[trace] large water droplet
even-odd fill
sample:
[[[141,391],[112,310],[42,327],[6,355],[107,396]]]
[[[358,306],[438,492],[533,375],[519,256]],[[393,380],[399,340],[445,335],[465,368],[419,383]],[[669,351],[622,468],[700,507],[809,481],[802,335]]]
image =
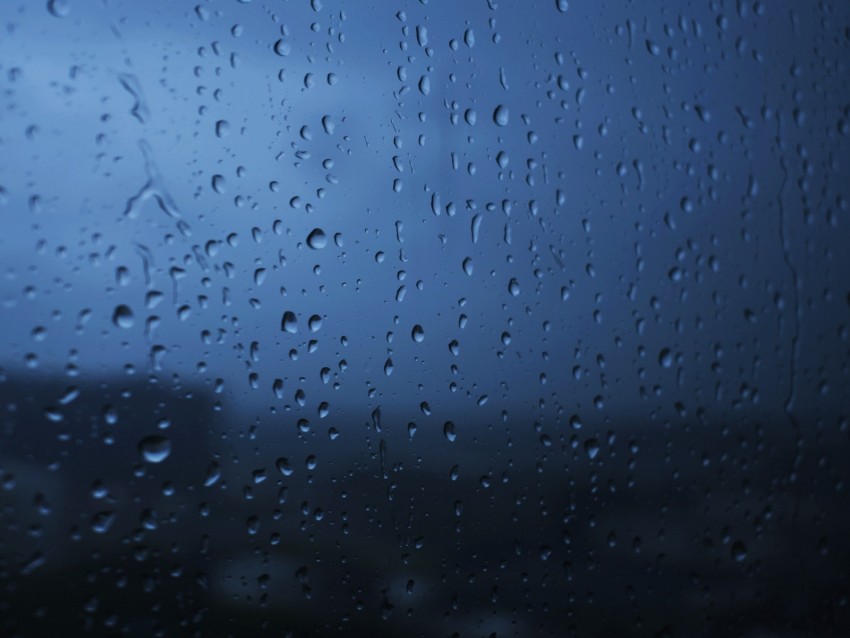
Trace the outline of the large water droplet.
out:
[[[281,330],[288,333],[293,334],[297,333],[297,318],[294,312],[290,311],[285,311],[282,316],[281,325]]]
[[[226,182],[225,177],[219,174],[215,174],[212,179],[212,187],[214,191],[218,194],[224,194],[226,191]]]
[[[317,315],[312,315],[308,321],[308,327],[311,332],[317,332],[321,329],[322,321],[321,316]]]
[[[218,120],[215,125],[215,132],[217,137],[222,138],[227,136],[230,132],[230,123],[226,120]]]
[[[66,17],[70,14],[71,6],[70,0],[49,0],[47,4],[48,11],[55,17],[60,18]]]
[[[307,238],[307,243],[310,248],[316,250],[324,248],[327,244],[327,237],[324,231],[319,228],[314,228],[309,234]]]
[[[509,111],[507,107],[501,104],[496,107],[494,111],[493,118],[494,122],[499,126],[507,126],[509,119]]]
[[[119,328],[128,329],[134,325],[134,315],[131,309],[126,305],[123,304],[116,307],[113,313],[112,320],[113,324]]]

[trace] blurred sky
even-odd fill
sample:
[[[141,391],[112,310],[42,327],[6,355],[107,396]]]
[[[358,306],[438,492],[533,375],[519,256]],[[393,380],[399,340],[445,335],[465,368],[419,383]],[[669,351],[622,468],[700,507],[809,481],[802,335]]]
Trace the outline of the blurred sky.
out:
[[[3,367],[77,371],[92,378],[125,370],[168,378],[174,374],[223,389],[229,402],[260,407],[295,405],[295,390],[306,392],[304,411],[390,405],[414,418],[423,400],[442,414],[476,414],[495,422],[502,411],[536,410],[563,422],[573,414],[693,415],[700,409],[725,414],[743,405],[777,414],[802,402],[839,400],[828,381],[848,364],[831,339],[847,340],[847,124],[849,99],[841,59],[847,48],[847,7],[773,3],[573,2],[562,12],[554,0],[450,2],[215,1],[201,2],[6,2],[0,14],[0,152]],[[306,238],[317,227],[326,235],[323,247],[311,249]],[[296,313],[297,332],[281,330],[285,312]],[[313,314],[322,320],[315,333],[308,326]],[[816,54],[795,43],[815,41]],[[418,324],[425,340],[411,337]]]

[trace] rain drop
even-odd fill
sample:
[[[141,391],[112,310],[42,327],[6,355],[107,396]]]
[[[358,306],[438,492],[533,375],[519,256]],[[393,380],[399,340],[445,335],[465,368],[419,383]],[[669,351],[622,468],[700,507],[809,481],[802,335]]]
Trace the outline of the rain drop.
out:
[[[324,231],[319,228],[314,228],[309,234],[307,238],[307,243],[310,248],[314,250],[318,250],[324,248],[327,244],[327,237]]]
[[[138,448],[145,461],[156,464],[165,460],[171,454],[171,443],[168,438],[160,435],[152,435],[142,439],[139,443]]]
[[[495,108],[493,115],[493,119],[496,125],[503,127],[507,125],[509,120],[509,111],[507,107],[500,104]]]
[[[66,17],[70,14],[71,6],[70,0],[50,0],[47,4],[48,11],[55,17],[60,18]]]
[[[131,309],[126,305],[123,304],[116,307],[113,313],[112,320],[113,324],[118,327],[124,329],[130,329],[134,324],[134,315]]]
[[[297,333],[297,318],[294,312],[290,311],[285,311],[282,316],[281,323],[281,330],[288,333],[293,334]]]
[[[291,50],[291,45],[282,39],[278,39],[274,45],[274,49],[275,53],[279,56],[286,56],[290,54]]]

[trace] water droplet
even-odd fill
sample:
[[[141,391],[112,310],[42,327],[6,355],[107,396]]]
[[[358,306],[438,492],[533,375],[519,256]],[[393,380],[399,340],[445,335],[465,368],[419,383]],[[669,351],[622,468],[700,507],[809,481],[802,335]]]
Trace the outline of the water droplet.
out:
[[[211,183],[213,190],[218,194],[224,194],[226,191],[226,179],[221,175],[217,174],[213,176]]]
[[[600,450],[599,444],[596,439],[590,438],[585,441],[584,446],[585,451],[591,460],[595,459],[598,454]]]
[[[66,17],[70,14],[71,6],[70,0],[50,0],[47,4],[48,11],[55,17],[60,18]]]
[[[319,228],[314,228],[309,234],[307,238],[307,243],[310,248],[316,250],[324,248],[327,244],[327,237],[324,231]]]
[[[144,438],[139,442],[139,450],[146,462],[153,463],[160,463],[166,459],[171,454],[171,443],[168,438],[160,435],[152,435]]]
[[[97,514],[92,518],[91,524],[91,528],[95,533],[102,534],[107,533],[112,526],[115,520],[115,513],[111,511],[105,511]]]
[[[289,462],[287,458],[283,457],[279,457],[276,462],[275,465],[280,474],[284,476],[290,476],[294,471]]]
[[[106,424],[111,425],[115,425],[118,421],[118,414],[114,406],[110,405],[105,405],[102,410],[102,416]]]
[[[736,562],[741,562],[745,560],[747,556],[747,549],[745,544],[741,541],[737,541],[733,543],[731,550],[731,554],[733,558]]]
[[[659,363],[662,367],[666,368],[670,368],[673,363],[673,356],[672,351],[668,348],[663,348],[660,352],[658,357]]]
[[[507,107],[500,104],[495,108],[493,115],[493,119],[495,123],[499,126],[507,126],[509,119],[509,111]]]
[[[318,332],[321,328],[322,322],[322,318],[318,315],[312,315],[308,321],[308,327],[311,332]]]
[[[112,320],[113,324],[119,328],[128,329],[134,325],[134,316],[132,310],[127,306],[122,304],[116,307],[113,313]]]
[[[568,10],[569,5],[568,0],[556,0],[556,7],[559,12],[564,13]]]
[[[473,216],[471,224],[471,238],[473,243],[477,243],[479,236],[481,224],[483,220],[483,215],[477,214]]]
[[[218,482],[221,476],[221,469],[218,463],[213,462],[208,466],[206,477],[203,484],[207,487],[211,486]]]
[[[227,136],[230,132],[230,123],[226,120],[218,120],[215,125],[215,132],[217,137],[222,138]]]
[[[279,56],[286,56],[290,54],[291,50],[291,45],[287,42],[282,39],[278,39],[274,45],[274,49],[275,53]]]
[[[294,312],[290,311],[285,311],[282,316],[281,325],[281,330],[288,333],[293,334],[297,333],[297,318]]]
[[[444,435],[449,442],[454,442],[456,438],[456,433],[455,424],[449,420],[444,423],[443,431]]]

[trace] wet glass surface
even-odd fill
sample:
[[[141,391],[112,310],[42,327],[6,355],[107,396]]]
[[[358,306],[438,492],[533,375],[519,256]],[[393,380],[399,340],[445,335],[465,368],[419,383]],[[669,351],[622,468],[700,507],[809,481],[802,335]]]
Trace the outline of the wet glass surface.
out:
[[[749,638],[850,635],[850,218],[850,5],[844,2],[712,0],[698,2],[213,0],[199,2],[107,0],[6,0],[0,11],[0,636],[102,635],[145,636],[738,636]]]

